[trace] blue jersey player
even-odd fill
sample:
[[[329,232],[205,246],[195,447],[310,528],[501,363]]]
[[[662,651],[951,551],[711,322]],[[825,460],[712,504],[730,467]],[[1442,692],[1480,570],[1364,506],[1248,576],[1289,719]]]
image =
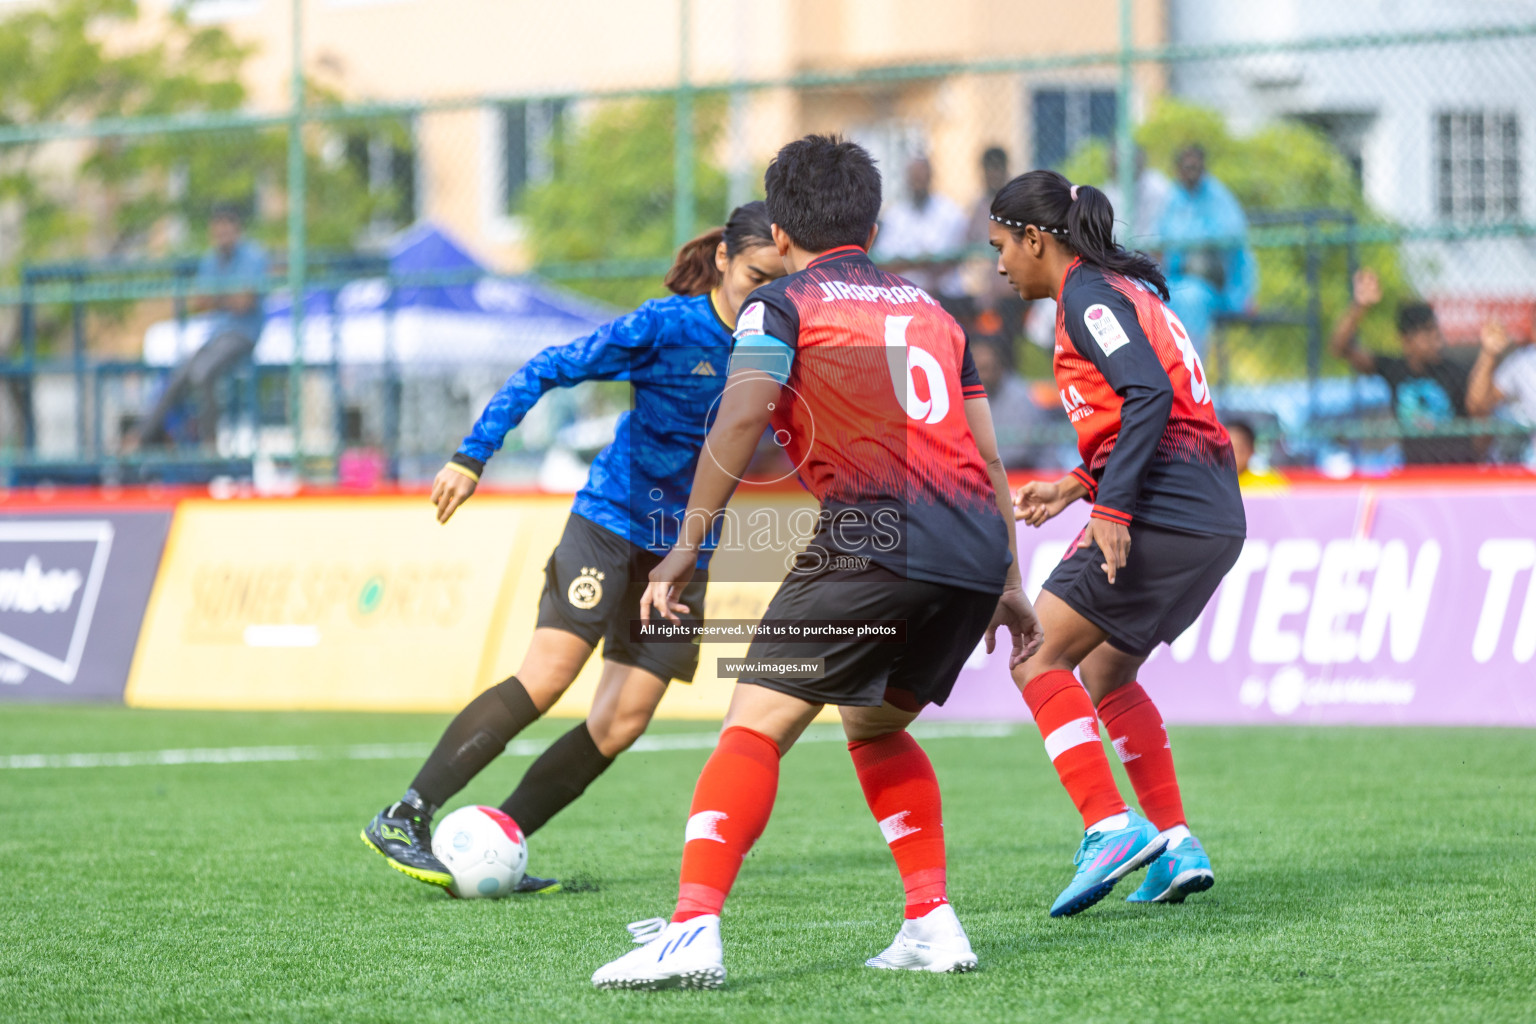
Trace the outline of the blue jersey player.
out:
[[[685,245],[665,281],[676,296],[651,301],[585,338],[542,351],[510,378],[487,406],[467,438],[433,483],[432,498],[442,524],[473,494],[485,464],[545,391],[590,380],[627,380],[633,388],[633,408],[620,419],[614,441],[598,455],[547,566],[536,631],[518,673],[477,696],[453,721],[402,797],[375,815],[362,836],[396,869],[418,880],[447,887],[452,876],[430,849],[431,819],[436,811],[566,692],[602,638],[605,664],[588,718],[553,743],[530,767],[502,808],[528,836],[575,799],[645,730],[670,680],[692,681],[699,652],[696,644],[634,643],[628,634],[651,570],[673,544],[706,433],[708,414],[724,388],[737,312],[748,294],[785,273],[762,201],[737,207],[725,226]],[[685,599],[701,615],[710,551],[700,550],[697,573]],[[557,881],[527,877],[518,891],[554,891]]]

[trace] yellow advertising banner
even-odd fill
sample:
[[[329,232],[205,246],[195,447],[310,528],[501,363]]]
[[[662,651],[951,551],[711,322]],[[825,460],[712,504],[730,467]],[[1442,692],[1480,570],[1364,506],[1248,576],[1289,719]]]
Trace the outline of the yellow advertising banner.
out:
[[[516,672],[535,626],[545,566],[569,515],[569,496],[481,496],[469,501],[447,525],[438,525],[425,497],[312,498],[232,501],[190,500],[177,509],[130,673],[125,700],[132,706],[165,708],[456,711],[480,691]],[[676,718],[721,718],[729,701],[731,682],[716,679],[716,658],[742,655],[746,644],[705,645],[696,681],[671,686],[658,714]],[[706,613],[712,618],[758,619],[778,582],[717,582],[709,586]],[[552,715],[584,716],[600,675],[601,647]]]

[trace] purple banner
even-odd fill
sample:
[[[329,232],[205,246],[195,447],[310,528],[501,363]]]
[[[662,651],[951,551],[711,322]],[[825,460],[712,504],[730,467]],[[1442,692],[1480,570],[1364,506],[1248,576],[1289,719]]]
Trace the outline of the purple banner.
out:
[[[0,700],[121,700],[172,516],[168,509],[130,512],[8,513],[0,517]]]
[[[1461,489],[1437,493],[1367,487],[1357,492],[1296,492],[1248,497],[1249,536],[1241,557],[1199,619],[1178,641],[1155,652],[1140,679],[1170,723],[1394,724],[1536,726],[1536,488]],[[929,715],[955,719],[1029,719],[1029,714],[1007,670],[1005,650],[989,656],[977,650],[946,706]],[[1074,508],[1038,530],[1019,526],[1021,560],[1032,596],[1081,529],[1084,515]]]

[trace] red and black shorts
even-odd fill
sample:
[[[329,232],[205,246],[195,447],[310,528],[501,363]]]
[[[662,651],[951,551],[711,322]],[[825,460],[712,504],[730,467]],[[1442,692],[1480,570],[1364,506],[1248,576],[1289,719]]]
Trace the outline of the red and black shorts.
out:
[[[913,713],[928,704],[945,703],[964,664],[980,642],[997,606],[999,592],[982,592],[907,578],[866,560],[843,557],[831,559],[816,572],[790,572],[764,612],[764,621],[905,621],[905,643],[861,639],[821,640],[813,644],[758,638],[751,643],[746,659],[822,659],[824,676],[812,679],[789,679],[764,676],[742,676],[737,681],[766,687],[812,703],[848,706],[879,706],[886,701]]]
[[[1073,548],[1050,575],[1042,587],[1108,634],[1110,644],[1125,653],[1145,658],[1161,643],[1171,642],[1193,624],[1241,553],[1245,538],[1185,532],[1143,523],[1132,523],[1128,528],[1132,540],[1126,565],[1117,571],[1115,584],[1111,585],[1101,567],[1105,557],[1096,544]]]

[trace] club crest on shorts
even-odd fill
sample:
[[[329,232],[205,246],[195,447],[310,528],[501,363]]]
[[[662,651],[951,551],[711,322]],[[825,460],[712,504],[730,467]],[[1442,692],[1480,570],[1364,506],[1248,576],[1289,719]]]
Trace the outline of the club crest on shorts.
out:
[[[582,567],[580,575],[571,582],[567,590],[567,598],[571,605],[581,610],[591,610],[601,601],[603,592],[602,584],[605,574],[595,568]]]

